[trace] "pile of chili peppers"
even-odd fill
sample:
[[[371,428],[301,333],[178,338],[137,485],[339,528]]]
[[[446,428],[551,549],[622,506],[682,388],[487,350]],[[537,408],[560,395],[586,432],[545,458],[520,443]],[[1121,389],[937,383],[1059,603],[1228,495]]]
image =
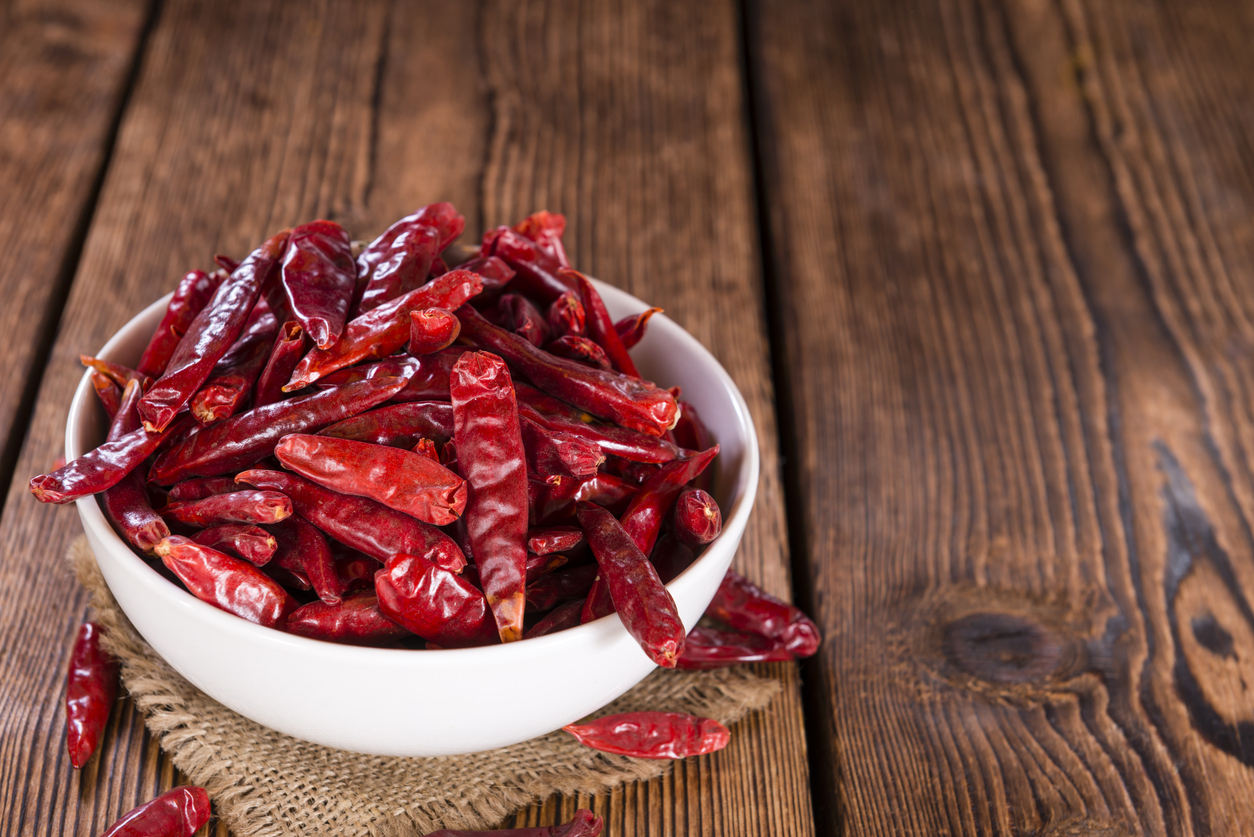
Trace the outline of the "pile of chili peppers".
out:
[[[545,211],[488,232],[466,261],[449,250],[465,223],[452,205],[439,202],[399,220],[369,245],[354,247],[345,229],[319,220],[277,233],[241,262],[219,255],[214,272],[194,270],[182,279],[136,368],[83,357],[110,425],[103,445],[29,484],[40,501],[62,504],[95,493],[116,530],[159,571],[208,603],[258,624],[326,641],[383,647],[454,648],[515,641],[558,631],[616,612],[647,655],[661,666],[693,668],[794,658],[815,652],[819,634],[801,613],[729,573],[704,624],[687,637],[667,585],[721,530],[721,513],[707,488],[718,445],[678,388],[668,390],[642,378],[629,355],[659,308],[613,321],[593,283],[571,267],[562,244],[565,218]]]

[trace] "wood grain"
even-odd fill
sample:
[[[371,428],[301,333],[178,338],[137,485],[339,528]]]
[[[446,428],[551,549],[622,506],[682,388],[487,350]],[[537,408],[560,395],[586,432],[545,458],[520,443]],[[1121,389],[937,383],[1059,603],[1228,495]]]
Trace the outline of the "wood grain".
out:
[[[1192,4],[1187,12],[1130,3],[1038,2],[1011,4],[956,0],[920,6],[786,3],[753,9],[752,60],[758,91],[778,330],[788,367],[799,513],[792,530],[808,564],[813,601],[829,634],[811,694],[818,741],[830,742],[814,797],[838,800],[820,811],[820,828],[854,834],[1225,834],[1247,832],[1254,821],[1247,660],[1254,651],[1247,591],[1252,583],[1249,366],[1250,220],[1249,116],[1230,104],[1249,92],[1249,10],[1222,3]]]

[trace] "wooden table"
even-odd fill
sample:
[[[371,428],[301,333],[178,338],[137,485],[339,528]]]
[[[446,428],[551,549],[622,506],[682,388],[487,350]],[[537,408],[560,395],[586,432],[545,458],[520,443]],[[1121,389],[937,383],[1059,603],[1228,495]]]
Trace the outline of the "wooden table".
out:
[[[25,485],[58,457],[78,352],[98,346],[131,315],[215,252],[242,253],[272,229],[326,216],[364,237],[423,202],[453,200],[475,234],[543,207],[566,213],[575,264],[663,307],[718,355],[750,401],[765,460],[758,504],[736,566],[813,613],[827,634],[820,655],[804,664],[761,668],[785,686],[781,699],[740,727],[727,751],[679,765],[668,778],[592,798],[558,798],[517,815],[519,824],[551,823],[588,804],[607,818],[607,834],[1226,835],[1254,829],[1254,356],[1254,17],[1248,4],[1218,0],[1181,4],[1104,0],[877,2],[527,3],[0,0],[0,464],[5,492],[0,544],[0,834],[91,834],[178,780],[128,701],[118,707],[101,755],[79,774],[66,763],[61,702],[68,646],[87,604],[60,556],[80,529],[73,509],[38,505]]]

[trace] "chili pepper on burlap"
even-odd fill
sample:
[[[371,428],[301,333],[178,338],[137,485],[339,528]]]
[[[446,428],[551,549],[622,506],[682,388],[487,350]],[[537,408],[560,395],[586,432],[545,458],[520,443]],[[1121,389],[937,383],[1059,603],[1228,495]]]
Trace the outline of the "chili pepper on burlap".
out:
[[[262,626],[271,627],[281,624],[297,604],[282,587],[248,562],[230,556],[185,537],[174,535],[160,542],[155,549],[167,568],[171,570],[194,596],[211,605]]]
[[[383,614],[411,632],[444,648],[468,647],[496,643],[498,630],[484,594],[463,578],[418,556],[401,553],[391,557],[374,579],[379,606]]]
[[[371,498],[391,508],[436,526],[448,525],[462,515],[467,503],[466,481],[431,459],[404,449],[325,436],[292,434],[282,438],[273,453],[285,467],[326,488],[341,493]]]
[[[225,551],[250,562],[255,566],[262,566],[269,562],[277,550],[277,541],[273,535],[256,525],[231,523],[208,527],[195,533],[191,538],[198,543],[220,551]]]
[[[227,276],[226,271],[215,271],[209,274],[199,270],[193,270],[184,276],[173,294],[161,321],[141,356],[137,369],[141,373],[155,377],[163,374],[173,353],[194,319],[207,304]]]
[[[342,599],[344,588],[330,548],[322,532],[314,525],[299,515],[294,515],[272,527],[278,546],[274,560],[277,565],[304,578],[312,587],[322,602],[329,604],[338,604]]]
[[[526,460],[511,377],[503,359],[486,352],[464,353],[452,370],[451,385],[457,465],[470,488],[465,517],[468,542],[476,560],[485,594],[493,612],[503,642],[522,639],[525,596],[526,537],[528,525],[528,497]]]
[[[577,515],[609,591],[615,608],[628,632],[635,638],[650,659],[664,667],[673,668],[682,649],[686,632],[671,594],[661,582],[654,568],[633,540],[608,510],[587,502],[579,502],[577,506]]]
[[[584,544],[585,540],[582,529],[575,527],[561,526],[530,529],[528,533],[527,540],[528,550],[532,553],[539,555],[548,555],[553,553],[570,551]]]
[[[744,663],[786,661],[796,659],[780,640],[772,640],[755,633],[727,630],[702,626],[698,626],[688,633],[682,653],[679,658],[677,668],[689,670],[706,670]]]
[[[75,769],[83,767],[95,751],[107,725],[116,694],[118,678],[118,662],[100,647],[102,628],[94,623],[85,621],[79,629],[71,654],[67,678],[66,707],[67,729],[67,745],[71,764]]]
[[[114,485],[103,492],[101,498],[106,515],[125,539],[141,551],[150,552],[158,542],[170,535],[169,527],[151,505],[143,476],[135,467]],[[140,429],[140,420],[136,409],[142,393],[139,381],[132,381],[127,386],[105,441],[115,441],[127,433]]]
[[[603,348],[614,369],[633,378],[640,378],[639,372],[623,344],[621,339],[599,293],[585,275],[568,267],[559,271],[559,276],[573,281],[580,294],[586,316],[586,336]]]
[[[551,303],[546,312],[546,321],[555,340],[565,335],[584,336],[586,331],[586,313],[577,293],[571,291],[564,293]]]
[[[811,656],[816,652],[821,640],[820,632],[814,622],[799,609],[767,593],[736,572],[728,570],[705,614],[738,630],[754,632],[768,638],[781,641],[790,652],[799,657]]]
[[[367,498],[341,494],[324,488],[302,477],[286,472],[255,469],[237,474],[236,481],[265,489],[279,491],[289,497],[297,514],[337,541],[383,562],[400,552],[416,555],[456,573],[466,564],[465,556],[450,537],[438,529]]]
[[[423,437],[444,446],[453,436],[453,409],[451,403],[416,401],[407,403],[386,405],[338,422],[319,431],[318,435],[411,449]]]
[[[121,403],[122,389],[107,376],[93,369],[90,374],[90,379],[100,402],[111,422],[116,415]]]
[[[432,308],[410,312],[411,328],[408,350],[411,355],[419,356],[431,354],[446,348],[455,342],[460,333],[460,323],[452,312],[444,308]]]
[[[397,221],[362,251],[357,260],[357,273],[363,283],[357,309],[361,314],[370,311],[422,285],[426,281],[434,258],[464,231],[465,220],[450,203],[435,203]]]
[[[255,386],[253,402],[254,407],[264,406],[282,400],[284,396],[282,389],[303,354],[305,332],[297,321],[287,321],[281,328]]]
[[[604,350],[596,343],[585,336],[567,334],[543,346],[544,350],[557,357],[570,360],[603,370],[612,370],[612,365]]]
[[[357,267],[352,257],[349,234],[338,224],[323,219],[293,227],[282,263],[280,278],[292,315],[319,348],[328,349],[341,337],[357,283]]]
[[[211,814],[210,801],[204,788],[192,786],[179,786],[131,810],[106,830],[100,837],[190,837],[207,822]]]
[[[377,378],[258,407],[203,429],[161,454],[154,464],[149,479],[165,486],[195,476],[216,476],[253,465],[270,454],[278,440],[291,433],[314,432],[381,404],[405,386],[405,380],[394,378]]]
[[[648,322],[656,313],[661,313],[664,309],[656,307],[651,307],[642,312],[625,317],[615,322],[614,327],[625,349],[631,349],[642,340],[646,332]]]
[[[245,490],[213,495],[200,500],[170,503],[160,510],[162,515],[188,525],[207,526],[230,523],[255,524],[276,523],[292,515],[292,503],[285,495],[274,491]]]
[[[79,355],[82,365],[104,375],[124,389],[130,381],[138,381],[145,392],[153,383],[150,376],[120,364],[86,355]]]
[[[278,322],[263,299],[258,300],[242,332],[230,349],[218,362],[208,378],[190,401],[191,412],[202,425],[219,421],[235,414],[249,395],[267,360],[278,329]]]
[[[685,486],[705,469],[718,453],[719,449],[716,445],[687,459],[669,462],[643,484],[621,519],[622,527],[645,554],[651,553],[665,519],[672,509],[678,496]]]
[[[345,597],[339,604],[328,604],[320,600],[304,605],[293,612],[283,627],[287,632],[309,638],[344,644],[366,646],[388,646],[412,633],[385,616],[379,608],[377,593],[369,590]]]
[[[535,384],[556,396],[592,414],[653,436],[660,436],[677,418],[677,407],[671,394],[649,382],[585,366],[575,362],[553,357],[521,337],[491,324],[470,306],[462,306],[457,312],[465,336],[481,348],[494,352],[515,366]]]
[[[217,363],[239,336],[266,284],[272,280],[288,239],[288,231],[283,231],[273,236],[247,258],[218,288],[213,297],[192,322],[174,352],[164,372],[140,402],[140,415],[148,429],[163,430],[206,380]]]
[[[575,600],[582,604],[599,571],[595,563],[561,569],[544,575],[527,585],[526,592],[528,606],[540,612],[549,610],[566,601]]]
[[[546,320],[533,303],[521,294],[506,294],[501,296],[498,302],[498,311],[501,326],[525,338],[535,346],[542,346],[549,341],[550,333]]]
[[[442,830],[425,835],[423,837],[598,837],[602,834],[603,820],[586,809],[578,809],[570,822],[551,826],[518,828],[490,831]]]
[[[199,500],[217,494],[222,494],[237,491],[238,487],[231,476],[194,478],[174,484],[168,491],[169,501],[188,501]]]
[[[429,283],[368,311],[348,323],[340,340],[329,349],[315,348],[300,361],[284,391],[289,392],[305,387],[327,374],[363,360],[384,358],[402,348],[410,338],[411,324],[410,311],[439,307],[454,310],[478,293],[483,288],[478,275],[462,270],[455,270],[434,279]]]
[[[676,501],[672,518],[672,527],[675,533],[683,542],[696,546],[708,544],[716,538],[720,532],[722,523],[721,512],[717,503],[712,496],[703,490],[691,487],[687,487],[681,491]]]
[[[727,728],[716,720],[680,713],[646,711],[623,713],[601,717],[584,724],[569,724],[562,728],[573,735],[584,745],[606,752],[643,758],[667,758],[676,759],[705,754],[723,749],[731,738]]]

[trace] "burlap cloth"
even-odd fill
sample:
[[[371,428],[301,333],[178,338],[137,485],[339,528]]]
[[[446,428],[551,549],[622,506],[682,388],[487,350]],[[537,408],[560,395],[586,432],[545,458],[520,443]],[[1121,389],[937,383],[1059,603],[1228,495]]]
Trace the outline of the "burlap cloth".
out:
[[[275,732],[241,716],[205,695],[175,672],[136,632],[109,592],[84,536],[72,543],[68,557],[79,580],[90,593],[99,623],[105,627],[104,646],[121,661],[122,681],[175,766],[210,794],[217,814],[237,837],[325,834],[409,837],[442,828],[490,829],[519,808],[558,793],[597,793],[626,781],[654,778],[669,769],[671,762],[613,756],[584,747],[562,731],[500,749],[466,756],[425,758],[374,757],[322,747]],[[779,683],[756,676],[741,667],[705,672],[657,671],[599,714],[647,709],[687,712],[730,723],[769,703],[779,690]]]

